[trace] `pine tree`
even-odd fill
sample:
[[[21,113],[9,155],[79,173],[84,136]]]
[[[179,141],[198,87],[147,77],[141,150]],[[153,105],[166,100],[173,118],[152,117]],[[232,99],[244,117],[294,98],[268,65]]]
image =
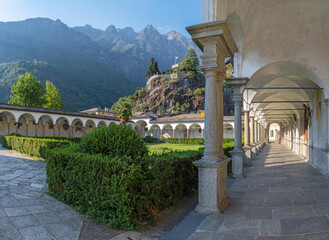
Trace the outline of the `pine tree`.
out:
[[[44,100],[45,102],[43,106],[45,108],[49,109],[64,110],[64,105],[61,100],[61,95],[52,82],[48,81],[46,83],[46,92],[44,96]]]
[[[153,59],[155,58],[151,58],[151,61],[146,73],[146,75],[147,79],[151,77],[152,75],[160,73],[159,69],[158,68],[158,63]]]
[[[199,67],[199,60],[197,55],[193,49],[191,49],[193,48],[189,49],[184,58],[184,60],[188,60],[186,59],[190,60],[193,65],[193,68],[198,69]]]

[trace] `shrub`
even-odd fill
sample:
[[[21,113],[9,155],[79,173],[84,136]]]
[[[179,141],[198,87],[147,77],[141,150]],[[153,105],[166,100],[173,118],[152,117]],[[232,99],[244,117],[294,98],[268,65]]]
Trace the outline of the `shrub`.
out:
[[[144,138],[144,142],[147,143],[162,143],[162,141],[158,138],[156,138],[151,136],[147,136],[145,137]]]
[[[19,133],[12,133],[8,136],[12,136],[23,137],[23,135]]]
[[[25,154],[34,157],[43,157],[43,154],[46,149],[60,148],[66,146],[70,144],[70,141],[64,140],[47,139],[39,138],[20,137],[16,136],[3,136],[2,139],[2,143],[3,147],[17,151],[23,154]]]
[[[167,143],[178,144],[204,144],[204,139],[202,138],[167,138],[166,141]]]
[[[196,189],[197,185],[197,170],[191,163],[202,156],[202,152],[198,151],[175,152],[164,154],[160,156],[150,156],[138,157],[134,159],[128,156],[112,157],[99,154],[94,155],[75,152],[74,145],[68,148],[48,150],[46,152],[47,165],[46,169],[47,173],[47,180],[50,194],[54,196],[58,199],[74,206],[78,211],[85,213],[98,220],[107,224],[108,226],[127,229],[133,229],[140,225],[142,225],[153,218],[160,211],[175,204],[185,195]]]
[[[80,145],[82,151],[86,153],[93,154],[102,154],[111,157],[131,156],[131,157],[135,158],[139,156],[146,156],[148,153],[148,149],[143,140],[136,131],[128,127],[119,125],[110,125],[107,127],[99,128],[89,133],[81,140]]]

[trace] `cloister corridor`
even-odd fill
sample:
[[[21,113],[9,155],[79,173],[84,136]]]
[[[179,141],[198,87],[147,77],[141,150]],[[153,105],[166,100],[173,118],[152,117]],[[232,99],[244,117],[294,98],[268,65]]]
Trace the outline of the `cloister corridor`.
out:
[[[203,220],[191,235],[176,239],[187,239],[191,240],[198,239],[210,240],[227,239],[255,239],[259,240],[294,239],[329,239],[329,188],[329,178],[318,170],[310,166],[306,161],[283,145],[271,143],[265,146],[250,167],[246,168],[246,177],[237,179],[233,183],[228,189],[231,202],[228,208],[221,214],[199,214]],[[167,235],[173,234],[180,235],[176,230],[183,227],[180,226]],[[171,239],[166,237],[162,239]]]

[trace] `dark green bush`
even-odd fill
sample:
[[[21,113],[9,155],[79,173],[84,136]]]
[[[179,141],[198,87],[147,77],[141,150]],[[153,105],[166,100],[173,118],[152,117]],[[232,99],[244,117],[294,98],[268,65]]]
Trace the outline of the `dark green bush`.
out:
[[[46,149],[60,148],[68,145],[71,144],[70,141],[64,140],[45,139],[41,138],[17,137],[19,136],[2,136],[2,143],[3,147],[17,151],[23,154],[24,154],[35,157],[43,157],[43,154]]]
[[[46,139],[61,140],[65,140],[75,143],[80,143],[82,138],[77,137],[71,138],[65,137],[51,136],[53,137],[48,136],[50,137],[34,137],[32,138]]]
[[[99,128],[89,133],[81,140],[80,145],[82,151],[86,153],[93,154],[102,154],[111,157],[131,156],[131,157],[135,158],[139,156],[144,156],[148,155],[148,149],[143,140],[136,131],[128,127],[119,125],[110,125],[107,127]]]
[[[127,229],[133,229],[140,225],[144,224],[153,218],[160,211],[175,204],[184,196],[197,188],[197,171],[192,162],[201,158],[203,152],[199,151],[175,152],[164,154],[160,156],[146,156],[133,159],[129,156],[111,157],[99,154],[94,155],[79,153],[75,152],[74,146],[63,149],[59,149],[47,150],[46,154],[47,164],[47,180],[50,194],[54,196],[58,199],[74,206],[80,212],[85,213],[98,220],[107,224],[108,226]]]
[[[12,136],[23,137],[23,135],[19,133],[12,133],[8,136]]]
[[[147,143],[162,143],[162,142],[159,138],[155,138],[151,136],[147,136],[145,137],[144,138],[144,142]]]
[[[177,144],[204,144],[204,139],[202,138],[166,138],[166,142],[168,143]]]

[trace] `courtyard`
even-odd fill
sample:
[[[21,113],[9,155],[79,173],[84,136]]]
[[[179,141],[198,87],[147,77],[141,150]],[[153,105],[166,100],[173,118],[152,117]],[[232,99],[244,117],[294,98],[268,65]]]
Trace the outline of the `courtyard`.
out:
[[[164,234],[160,239],[278,239],[328,239],[329,233],[329,207],[328,203],[329,191],[327,187],[329,183],[329,178],[314,168],[308,165],[306,161],[284,146],[279,144],[268,144],[260,153],[253,165],[246,169],[246,178],[236,179],[228,189],[231,200],[229,207],[221,214],[203,214],[192,211],[185,219],[170,231]],[[44,162],[36,161],[11,151],[1,148],[0,153],[0,166],[3,171],[0,177],[0,220],[1,239],[89,239],[101,231],[102,239],[126,239],[127,235],[135,239],[158,239],[156,238],[143,238],[143,235],[132,232],[117,231],[104,226],[90,227],[84,217],[66,205],[46,194],[47,187]],[[81,235],[84,220],[87,225]]]

